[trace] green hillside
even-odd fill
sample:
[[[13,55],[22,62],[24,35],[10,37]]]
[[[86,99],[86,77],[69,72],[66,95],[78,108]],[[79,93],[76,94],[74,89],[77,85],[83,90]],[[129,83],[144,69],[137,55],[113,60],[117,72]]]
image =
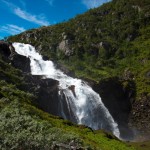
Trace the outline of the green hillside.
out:
[[[127,69],[129,71],[132,77],[130,78],[136,82],[137,95],[150,92],[149,83],[150,49],[150,4],[149,0],[113,0],[115,1],[105,4],[97,9],[92,9],[86,13],[78,16],[74,19],[72,19],[68,22],[62,23],[57,25],[46,27],[42,27],[38,29],[34,29],[13,37],[10,37],[9,40],[13,41],[17,41],[26,43],[30,43],[36,47],[42,54],[47,56],[52,59],[59,61],[64,64],[75,72],[77,76],[86,77],[98,81],[104,78],[115,76],[122,77]]]
[[[113,0],[113,1],[103,5],[99,8],[93,9],[66,22],[56,25],[29,30],[18,35],[9,37],[7,40],[13,42],[19,42],[31,44],[44,56],[56,62],[61,64],[73,72],[75,72],[75,76],[91,81],[99,84],[110,79],[118,79],[124,89],[128,89],[128,98],[131,102],[132,108],[129,118],[129,124],[147,133],[150,131],[150,117],[149,113],[150,107],[150,0]],[[9,60],[8,62],[4,59],[2,54],[0,54],[0,107],[1,114],[0,115],[1,120],[0,123],[0,149],[53,149],[64,148],[66,150],[71,143],[78,149],[88,149],[119,150],[134,149],[133,147],[117,140],[109,134],[101,131],[96,132],[86,127],[73,125],[72,123],[50,115],[40,110],[36,107],[34,95],[25,89],[26,84],[24,80],[25,76],[23,72],[11,66]],[[141,143],[137,144],[132,144],[139,149],[149,149],[149,141],[145,144]]]

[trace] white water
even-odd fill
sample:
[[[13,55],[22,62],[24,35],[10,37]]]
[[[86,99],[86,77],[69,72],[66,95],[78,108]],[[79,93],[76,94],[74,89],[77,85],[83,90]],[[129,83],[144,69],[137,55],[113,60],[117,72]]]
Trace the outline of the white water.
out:
[[[42,75],[46,77],[44,78],[49,78],[54,79],[59,81],[59,86],[60,92],[59,90],[60,104],[60,114],[63,118],[68,119],[77,123],[86,125],[92,128],[93,129],[106,129],[107,131],[111,131],[115,136],[119,137],[121,135],[120,134],[117,123],[116,124],[108,110],[104,105],[101,100],[100,96],[89,87],[86,83],[79,79],[73,78],[66,75],[61,71],[55,68],[55,67],[52,61],[45,61],[41,58],[43,57],[37,53],[34,47],[28,44],[14,43],[13,44],[15,50],[18,54],[23,55],[30,58],[31,62],[30,64],[31,68],[31,71],[32,75]],[[71,90],[68,88],[73,85],[74,85],[75,93]],[[64,100],[67,105],[67,114],[63,105],[64,105]],[[68,114],[69,111],[69,116]]]

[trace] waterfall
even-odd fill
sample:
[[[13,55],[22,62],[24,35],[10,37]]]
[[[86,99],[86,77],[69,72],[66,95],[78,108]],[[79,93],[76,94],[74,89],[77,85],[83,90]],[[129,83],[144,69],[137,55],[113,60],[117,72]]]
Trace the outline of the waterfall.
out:
[[[34,47],[28,44],[17,43],[13,43],[14,48],[15,46],[15,51],[19,54],[30,58],[31,74],[34,75],[42,75],[46,77],[44,78],[49,78],[54,79],[59,81],[59,86],[60,110],[59,114],[65,119],[67,119],[79,124],[82,124],[92,128],[93,129],[97,130],[98,129],[104,129],[108,131],[111,131],[115,136],[120,137],[120,134],[117,123],[116,123],[106,107],[104,105],[100,97],[96,92],[92,90],[92,88],[83,81],[79,79],[70,77],[65,74],[60,70],[55,68],[55,67],[52,61],[44,61],[39,53],[37,53]],[[66,104],[68,108],[64,108],[64,104]]]

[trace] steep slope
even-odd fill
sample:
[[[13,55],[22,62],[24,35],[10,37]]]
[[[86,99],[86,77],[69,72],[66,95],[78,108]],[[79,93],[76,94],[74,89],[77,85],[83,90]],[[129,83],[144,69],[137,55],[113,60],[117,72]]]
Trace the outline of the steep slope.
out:
[[[96,9],[92,9],[86,13],[75,18],[67,22],[56,25],[27,31],[19,35],[7,38],[9,41],[16,42],[16,41],[20,42],[29,43],[35,46],[40,53],[45,56],[45,59],[52,59],[62,64],[71,70],[74,71],[76,76],[89,80],[93,80],[98,83],[95,90],[103,95],[103,101],[110,111],[117,122],[121,122],[119,118],[126,118],[125,123],[119,123],[124,125],[128,123],[144,132],[149,131],[150,127],[149,120],[150,122],[150,114],[149,116],[150,104],[149,102],[150,98],[150,49],[150,0],[114,0]],[[113,86],[112,85],[109,91],[105,88],[104,91],[101,85],[111,83],[120,86],[122,90],[120,95],[116,92],[112,93]],[[114,106],[116,109],[116,113],[111,110]],[[110,92],[112,96],[108,98],[108,92]],[[117,118],[115,113],[120,114]]]

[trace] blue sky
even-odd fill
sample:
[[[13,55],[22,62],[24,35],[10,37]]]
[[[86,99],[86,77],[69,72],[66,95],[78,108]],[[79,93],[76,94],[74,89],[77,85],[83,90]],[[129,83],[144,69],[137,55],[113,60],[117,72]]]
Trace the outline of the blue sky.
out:
[[[79,14],[81,14],[87,11],[88,9],[97,7],[103,4],[104,3],[110,1],[108,0],[0,0],[0,39],[3,39],[2,38],[10,35],[14,35],[29,29],[33,28],[37,28],[41,26],[46,26],[51,25],[62,22],[74,17]]]

